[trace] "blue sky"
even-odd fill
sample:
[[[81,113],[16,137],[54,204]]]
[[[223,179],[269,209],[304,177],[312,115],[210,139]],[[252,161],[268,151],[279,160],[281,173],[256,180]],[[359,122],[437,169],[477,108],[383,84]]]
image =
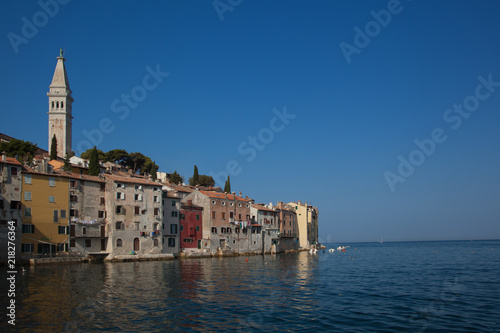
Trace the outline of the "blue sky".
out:
[[[186,179],[192,175],[194,163],[202,174],[223,172],[232,163],[232,188],[261,202],[302,200],[320,207],[320,236],[323,242],[417,240],[500,238],[500,177],[497,170],[500,160],[500,87],[494,85],[500,81],[499,1],[468,1],[438,2],[409,0],[393,1],[186,1],[68,1],[42,0],[49,14],[36,1],[1,3],[1,89],[3,97],[0,132],[48,147],[47,95],[60,47],[65,49],[66,66],[73,95],[73,150],[86,146],[85,131],[95,134],[103,118],[112,124],[113,131],[93,136],[103,151],[120,148],[152,157],[164,172],[178,171]],[[116,108],[126,106],[121,95],[135,96],[136,102],[126,116]],[[470,112],[461,108],[466,118],[453,110],[453,105],[466,103]],[[412,173],[404,169],[398,156],[415,165]],[[358,49],[347,57],[340,46],[348,44]],[[437,129],[441,134],[431,150],[432,132]],[[146,77],[152,71],[163,72],[157,81]],[[415,144],[415,140],[427,143],[427,155]],[[284,121],[276,116],[285,110],[289,117]],[[391,172],[392,188],[385,175]],[[152,90],[144,90],[144,78]]]

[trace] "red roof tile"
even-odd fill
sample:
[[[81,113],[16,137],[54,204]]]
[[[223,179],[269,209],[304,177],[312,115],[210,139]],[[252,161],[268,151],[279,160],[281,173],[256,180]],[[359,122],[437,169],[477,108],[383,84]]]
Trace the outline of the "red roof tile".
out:
[[[23,165],[18,161],[16,161],[18,160],[12,157],[6,157],[6,161],[2,161],[1,157],[0,160],[1,164],[2,163],[18,165]]]
[[[116,182],[130,183],[135,184],[139,184],[162,187],[162,184],[157,183],[148,179],[135,177],[125,176],[120,176],[113,174],[104,174],[105,177]]]
[[[198,191],[212,198],[222,199],[233,200],[248,202],[252,200],[250,199],[245,199],[241,197],[231,194],[222,193],[210,191]],[[226,196],[227,194],[227,198]]]

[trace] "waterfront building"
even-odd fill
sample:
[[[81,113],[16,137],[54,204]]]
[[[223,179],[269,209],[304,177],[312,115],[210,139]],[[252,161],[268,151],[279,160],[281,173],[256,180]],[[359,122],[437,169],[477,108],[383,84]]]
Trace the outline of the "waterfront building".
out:
[[[298,232],[299,244],[300,248],[308,249],[312,247],[315,247],[318,241],[318,212],[317,207],[298,201],[299,202],[291,202],[287,204],[294,209],[297,216]]]
[[[180,218],[180,242],[181,252],[189,253],[190,252],[198,252],[202,249],[203,233],[202,235],[203,213],[203,207],[194,205],[191,199],[188,199],[187,202],[181,205]]]
[[[137,176],[133,176],[113,174],[103,174],[106,181],[106,216],[108,240],[107,247],[108,259],[112,259],[116,256],[134,254],[161,254],[162,246],[161,242],[162,230],[161,226],[162,218],[162,196],[161,185],[147,179]]]
[[[57,156],[63,158],[66,156],[71,156],[72,150],[72,104],[74,100],[71,95],[72,93],[70,88],[67,74],[64,63],[65,59],[61,48],[60,57],[57,57],[57,62],[52,81],[49,87],[49,92],[47,93],[49,105],[49,127],[48,146],[50,151],[50,149],[53,137],[55,136],[57,141]]]
[[[278,226],[279,230],[280,238],[278,249],[279,252],[290,250],[295,250],[299,248],[298,229],[297,217],[295,212],[293,208],[288,205],[286,205],[282,202],[278,202],[274,208],[278,213]]]
[[[74,217],[69,209],[69,197],[68,193],[69,185],[69,177],[65,175],[53,170],[46,159],[43,159],[33,168],[25,166],[22,173],[23,184],[22,185],[22,198],[23,228],[22,243],[21,253],[29,255],[54,255],[62,252],[67,254],[69,250],[69,218]]]
[[[69,191],[70,213],[71,217],[70,222],[70,251],[85,256],[96,253],[107,253],[107,244],[106,221],[107,214],[106,209],[106,200],[105,195],[106,183],[103,177],[92,176],[67,172],[66,174],[69,178]]]
[[[14,158],[8,157],[2,152],[0,160],[0,263],[7,263],[8,255],[8,237],[10,222],[14,222],[15,230],[15,248],[16,258],[19,254],[21,249],[21,231],[23,230],[21,210],[22,178],[21,173],[22,165]]]
[[[194,204],[203,207],[203,233],[202,248],[209,248],[211,254],[222,254],[263,253],[262,232],[262,225],[251,222],[250,211],[252,200],[248,198],[243,198],[234,194],[223,193],[210,191],[201,191],[197,190],[188,195],[183,201],[191,199]]]
[[[258,224],[262,226],[262,235],[263,251],[266,253],[276,253],[279,240],[278,216],[278,212],[272,208],[267,207],[262,204],[252,204],[250,208],[251,214],[251,220],[252,224]]]
[[[180,231],[179,233],[180,225],[180,204],[181,198],[174,193],[163,188],[162,197],[163,204],[162,219],[162,233],[163,231],[162,252],[165,253],[178,254],[180,251]]]

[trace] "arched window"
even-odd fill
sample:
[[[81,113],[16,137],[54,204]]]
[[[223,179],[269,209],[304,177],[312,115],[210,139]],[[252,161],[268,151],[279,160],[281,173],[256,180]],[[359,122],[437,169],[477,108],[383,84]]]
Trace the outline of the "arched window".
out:
[[[59,102],[57,100],[56,104],[56,108],[59,108]]]
[[[55,106],[55,104],[53,100],[52,102],[52,108],[56,107]]]
[[[116,242],[116,246],[118,247],[122,247],[122,241],[119,237]]]
[[[65,102],[61,101],[61,108],[64,108],[64,103]]]

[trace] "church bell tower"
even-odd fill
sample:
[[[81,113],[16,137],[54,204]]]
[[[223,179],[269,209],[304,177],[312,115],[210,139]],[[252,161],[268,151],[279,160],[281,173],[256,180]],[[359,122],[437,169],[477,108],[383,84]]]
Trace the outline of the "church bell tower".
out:
[[[57,156],[64,159],[66,155],[71,156],[72,148],[72,104],[73,100],[64,63],[63,51],[61,47],[59,58],[57,56],[57,62],[52,81],[49,87],[49,91],[47,94],[49,101],[49,128],[48,147],[50,152],[53,136],[55,135],[57,142]]]

